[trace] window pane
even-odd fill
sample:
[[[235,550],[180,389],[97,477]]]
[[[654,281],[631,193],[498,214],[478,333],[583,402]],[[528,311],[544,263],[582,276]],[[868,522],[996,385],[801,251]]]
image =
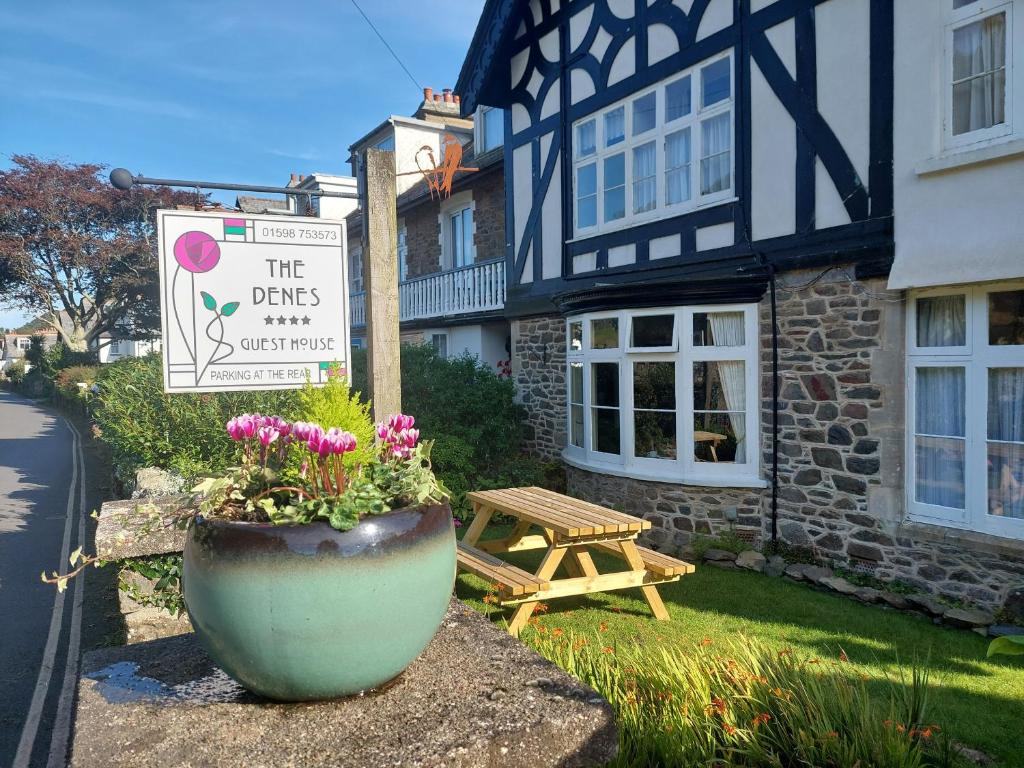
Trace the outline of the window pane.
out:
[[[591,367],[592,375],[592,384],[591,399],[592,405],[615,408],[619,407],[619,396],[618,363],[608,362],[606,363],[593,363]]]
[[[665,93],[665,121],[669,122],[689,114],[691,110],[691,79],[689,75],[665,86]]]
[[[706,107],[729,98],[731,94],[730,59],[724,58],[701,69],[702,106]]]
[[[712,313],[695,313],[693,317],[693,346],[743,346],[745,342],[744,314],[740,312],[714,312]]]
[[[644,316],[635,316],[632,320],[630,346],[635,347],[671,347],[673,343],[674,315],[646,315]]]
[[[745,393],[745,365],[743,361],[702,361],[693,363],[694,375],[694,411],[742,411],[746,410]]]
[[[699,462],[732,463],[742,464],[747,462],[745,439],[745,413],[701,413],[694,415],[693,451],[694,459]]]
[[[916,317],[917,323],[916,334],[918,347],[935,347],[964,346],[966,342],[966,297],[962,295],[952,295],[921,298],[916,300]]]
[[[953,509],[964,509],[965,499],[965,463],[964,458],[965,440],[954,438],[925,437],[917,436],[915,440],[915,459],[916,465],[915,498],[918,502]]]
[[[583,330],[581,321],[570,322],[570,347],[571,351],[581,351],[582,349]]]
[[[576,126],[576,157],[584,157],[596,153],[596,120],[593,119]]]
[[[1024,290],[1016,291],[992,292],[988,296],[989,345],[1024,345]]]
[[[656,207],[656,145],[653,141],[633,149],[633,213],[640,213],[652,210]]]
[[[579,404],[583,404],[583,363],[579,362],[573,362],[570,366],[570,402]]]
[[[604,159],[604,221],[611,221],[625,217],[625,153],[620,153]]]
[[[997,14],[953,30],[953,134],[957,135],[994,126],[1005,122],[1005,68],[1006,46],[1005,14]]]
[[[656,123],[656,93],[653,92],[632,101],[632,135],[635,136],[654,128]]]
[[[466,266],[472,263],[474,251],[473,244],[473,233],[472,208],[465,208],[462,213],[462,232],[463,238],[462,259],[459,266]]]
[[[656,411],[636,411],[634,415],[634,448],[635,456],[642,458],[668,459],[673,460],[677,458],[676,426],[676,414]]]
[[[571,420],[570,427],[570,439],[573,446],[579,448],[583,448],[584,444],[584,425],[583,421],[584,417],[584,409],[582,405],[572,405],[570,411],[570,416]]]
[[[690,171],[691,154],[690,137],[690,128],[667,135],[665,141],[666,193],[666,204],[670,205],[679,203],[690,199],[691,194]]]
[[[483,151],[488,151],[504,144],[504,111],[496,108],[484,110],[483,115],[484,124],[483,137],[484,144]]]
[[[604,318],[591,321],[591,349],[615,349],[619,347],[618,328],[618,318]]]
[[[634,364],[633,374],[634,398],[634,408],[641,410],[675,410],[676,401],[675,396],[675,362],[641,362]]]
[[[701,165],[701,194],[709,194],[730,189],[731,185],[731,113],[724,113],[701,123],[702,156]]]
[[[941,436],[964,437],[966,420],[965,409],[965,372],[964,367],[921,367],[916,369],[916,411],[915,430],[917,434]]]
[[[592,427],[593,438],[592,443],[593,450],[605,453],[614,454],[620,454],[619,409],[593,408],[592,412],[593,416]]]
[[[625,108],[621,106],[604,114],[604,128],[605,146],[611,146],[624,140],[625,136]]]
[[[595,226],[597,222],[597,167],[596,162],[577,168],[577,226],[581,228]]]
[[[988,417],[988,514],[1024,519],[1024,368],[998,368],[989,370]]]
[[[461,250],[463,246],[462,234],[461,230],[462,226],[462,222],[461,215],[455,215],[450,218],[451,238],[452,266],[460,266],[462,258]]]
[[[953,0],[953,8],[956,9],[966,6],[978,1],[979,0]]]

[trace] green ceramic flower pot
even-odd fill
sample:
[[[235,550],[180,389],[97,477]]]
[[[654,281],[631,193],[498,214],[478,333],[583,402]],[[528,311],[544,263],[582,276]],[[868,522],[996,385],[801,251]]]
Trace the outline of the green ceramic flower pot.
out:
[[[349,532],[338,532],[325,523],[283,526],[198,518],[189,533],[184,550],[183,590],[188,613],[200,643],[227,674],[251,691],[272,699],[295,701],[342,697],[380,686],[400,674],[428,644],[443,619],[454,585],[456,558],[454,527],[449,506],[439,505],[369,517]]]

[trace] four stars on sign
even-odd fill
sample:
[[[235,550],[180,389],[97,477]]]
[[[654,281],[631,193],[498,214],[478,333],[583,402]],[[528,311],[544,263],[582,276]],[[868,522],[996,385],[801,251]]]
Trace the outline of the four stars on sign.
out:
[[[300,317],[296,316],[287,317],[282,315],[275,318],[275,317],[268,315],[264,319],[266,325],[269,326],[274,324],[283,325],[290,323],[292,325],[297,325],[301,322],[302,325],[307,326],[311,324],[311,318],[307,316]]]

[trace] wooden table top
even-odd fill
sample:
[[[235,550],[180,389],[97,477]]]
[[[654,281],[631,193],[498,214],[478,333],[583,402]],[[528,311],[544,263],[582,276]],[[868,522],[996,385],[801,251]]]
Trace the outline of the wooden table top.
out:
[[[467,495],[470,500],[504,513],[549,529],[565,537],[581,537],[638,533],[651,527],[651,522],[624,513],[537,487],[524,487],[509,489],[472,492]]]

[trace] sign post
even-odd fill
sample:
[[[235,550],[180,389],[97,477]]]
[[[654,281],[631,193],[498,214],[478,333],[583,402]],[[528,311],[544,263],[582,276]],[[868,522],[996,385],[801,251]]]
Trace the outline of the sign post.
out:
[[[346,222],[309,218],[300,219],[235,213],[164,210],[158,212],[159,251],[165,392],[202,392],[299,388],[308,380],[317,385],[333,375],[349,376],[350,323],[347,283]]]
[[[398,282],[397,265],[396,178],[394,155],[391,151],[367,149],[365,160],[366,215],[364,219],[364,274],[366,305],[366,323],[368,343],[368,387],[375,422],[401,412],[401,381]]]

